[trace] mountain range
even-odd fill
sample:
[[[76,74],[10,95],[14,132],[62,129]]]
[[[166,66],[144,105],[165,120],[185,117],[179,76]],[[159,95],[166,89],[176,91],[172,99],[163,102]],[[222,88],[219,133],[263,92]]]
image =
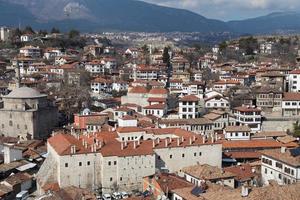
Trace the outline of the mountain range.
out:
[[[289,12],[273,13],[269,15],[250,19],[226,22],[219,20],[210,19],[190,11],[160,6],[136,0],[0,0],[0,25],[13,26],[17,26],[20,24],[23,26],[30,25],[37,29],[50,29],[55,26],[63,30],[67,30],[73,28],[86,32],[109,31],[128,31],[151,32],[172,32],[176,31],[185,32],[231,32],[243,34],[259,34],[279,32],[300,32],[300,13],[294,12]]]

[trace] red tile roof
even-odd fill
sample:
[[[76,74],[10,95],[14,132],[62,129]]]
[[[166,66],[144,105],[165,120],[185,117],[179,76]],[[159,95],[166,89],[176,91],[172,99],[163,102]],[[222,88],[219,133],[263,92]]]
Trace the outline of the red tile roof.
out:
[[[250,107],[245,106],[241,106],[239,107],[235,107],[234,110],[237,110],[241,112],[260,112],[262,111],[258,108],[254,108],[249,106]]]
[[[279,148],[286,145],[281,143],[274,140],[256,140],[238,141],[228,141],[222,140],[223,148],[226,149],[249,149],[266,148]]]
[[[145,130],[141,128],[137,127],[120,127],[115,130],[119,133],[125,133],[140,132],[144,132]]]
[[[234,174],[235,174],[235,179],[239,181],[245,181],[250,180],[256,176],[258,175],[252,171],[252,167],[248,164],[243,164],[245,165],[237,166],[228,167],[224,168],[225,173],[226,172],[230,172]]]
[[[165,109],[166,105],[164,104],[151,104],[153,105],[146,106],[142,109],[148,109],[161,110]]]
[[[166,102],[166,98],[165,98],[152,97],[148,98],[148,102]]]
[[[188,101],[191,102],[189,101],[194,102],[198,102],[200,100],[197,96],[193,95],[188,95],[183,97],[179,100],[181,101],[185,101],[184,102]]]
[[[283,97],[283,101],[300,101],[300,93],[294,93],[290,92],[288,93],[284,93]]]
[[[149,94],[168,94],[168,91],[166,89],[162,88],[152,88],[149,92]]]
[[[300,74],[300,69],[296,69],[292,71],[291,70],[290,74]]]
[[[148,91],[145,87],[137,86],[135,87],[134,87],[127,92],[130,93],[142,93],[143,94],[148,93]]]

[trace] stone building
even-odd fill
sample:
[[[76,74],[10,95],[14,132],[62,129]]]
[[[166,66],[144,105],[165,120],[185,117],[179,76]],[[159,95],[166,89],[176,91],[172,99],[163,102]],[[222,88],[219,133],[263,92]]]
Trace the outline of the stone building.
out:
[[[47,99],[47,95],[42,94],[35,90],[30,88],[24,87],[14,89],[9,95],[3,96],[3,107],[0,111],[0,134],[7,136],[14,137],[18,137],[25,140],[28,139],[39,139],[46,138],[51,132],[53,128],[57,125],[58,119],[58,115],[57,108]]]
[[[221,167],[222,153],[222,145],[213,138],[208,138],[200,136],[181,137],[161,139],[157,138],[143,140],[125,141],[121,141],[117,132],[102,132],[84,135],[56,134],[48,140],[48,156],[37,175],[38,192],[43,193],[48,184],[57,184],[61,187],[66,187],[72,185],[77,187],[102,190],[102,192],[111,192],[117,190],[129,191],[138,189],[142,189],[143,178],[155,174],[156,171],[178,172],[181,168],[196,164],[198,163]]]

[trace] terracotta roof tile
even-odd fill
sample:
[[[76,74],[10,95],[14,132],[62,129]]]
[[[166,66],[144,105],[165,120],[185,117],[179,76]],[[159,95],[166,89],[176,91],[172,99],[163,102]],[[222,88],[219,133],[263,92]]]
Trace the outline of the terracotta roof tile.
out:
[[[187,101],[198,102],[200,100],[197,96],[193,95],[189,95],[185,96],[181,98],[180,97],[180,101]]]

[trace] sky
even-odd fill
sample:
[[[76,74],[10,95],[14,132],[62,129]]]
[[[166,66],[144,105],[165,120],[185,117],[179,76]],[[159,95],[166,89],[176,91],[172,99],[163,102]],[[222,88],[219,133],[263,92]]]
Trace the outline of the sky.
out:
[[[147,2],[170,7],[187,9],[200,14],[204,16],[209,18],[218,19],[226,21],[243,19],[261,16],[274,12],[287,11],[300,11],[300,0],[142,0]]]

